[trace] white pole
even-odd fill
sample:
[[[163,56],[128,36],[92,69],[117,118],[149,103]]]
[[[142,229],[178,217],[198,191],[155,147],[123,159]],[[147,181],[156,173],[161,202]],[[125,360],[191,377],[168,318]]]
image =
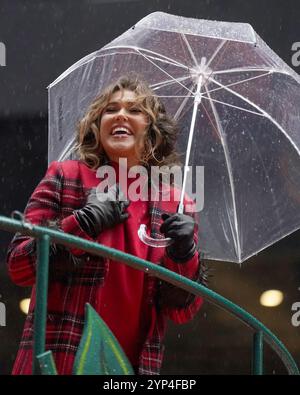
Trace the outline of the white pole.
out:
[[[191,123],[190,128],[188,141],[186,155],[184,168],[183,183],[181,192],[180,201],[177,212],[180,214],[182,214],[184,210],[184,203],[183,205],[187,178],[187,175],[189,170],[189,166],[190,153],[192,144],[195,125],[197,111],[199,103],[201,102],[202,96],[200,92],[203,77],[201,72],[199,76],[197,86],[196,94],[195,94],[193,110]]]

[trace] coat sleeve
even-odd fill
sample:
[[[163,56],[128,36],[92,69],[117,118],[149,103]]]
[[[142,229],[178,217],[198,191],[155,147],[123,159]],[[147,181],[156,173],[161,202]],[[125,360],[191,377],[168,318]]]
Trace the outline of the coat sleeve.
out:
[[[35,225],[45,226],[53,221],[59,223],[59,229],[67,233],[90,239],[81,229],[72,213],[64,218],[62,218],[62,193],[65,181],[62,166],[60,162],[52,162],[47,171],[44,177],[35,189],[28,202],[24,212],[24,220]],[[36,240],[31,237],[17,233],[14,237],[9,246],[7,254],[7,259],[8,271],[11,278],[17,285],[24,286],[30,286],[35,283],[36,265]],[[78,255],[83,254],[83,251],[71,250],[72,254]]]
[[[184,323],[192,319],[203,304],[203,298],[194,295],[169,283],[160,280],[159,291],[159,303],[165,314],[173,321],[180,324]],[[206,271],[205,267],[200,260],[200,252],[198,248],[192,257],[187,262],[179,263],[174,262],[165,252],[162,263],[164,267],[196,282],[206,285]],[[195,213],[189,214],[194,217],[195,221],[194,240],[197,246],[198,244],[198,220]],[[193,205],[190,199],[186,197],[185,204]]]

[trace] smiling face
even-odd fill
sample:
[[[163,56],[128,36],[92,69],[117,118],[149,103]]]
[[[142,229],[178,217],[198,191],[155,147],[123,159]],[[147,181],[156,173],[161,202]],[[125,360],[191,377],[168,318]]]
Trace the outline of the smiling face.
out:
[[[142,110],[138,103],[136,94],[132,91],[125,89],[113,93],[108,103],[102,113],[100,124],[100,138],[101,144],[110,160],[117,162],[119,158],[127,158],[128,167],[138,164],[144,149],[144,141],[148,128],[148,116]]]

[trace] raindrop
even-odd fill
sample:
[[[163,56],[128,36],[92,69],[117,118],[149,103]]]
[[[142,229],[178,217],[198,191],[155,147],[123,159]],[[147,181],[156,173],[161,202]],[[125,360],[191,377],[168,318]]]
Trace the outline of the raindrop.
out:
[[[211,152],[214,152],[215,151],[213,147],[211,147]]]

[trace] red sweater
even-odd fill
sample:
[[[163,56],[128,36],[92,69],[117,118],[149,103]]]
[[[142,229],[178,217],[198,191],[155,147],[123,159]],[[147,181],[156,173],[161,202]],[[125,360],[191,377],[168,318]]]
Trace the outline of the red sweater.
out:
[[[144,272],[130,267],[127,265],[116,261],[110,260],[106,282],[104,287],[99,289],[97,310],[99,314],[112,331],[118,340],[133,366],[138,366],[139,355],[143,344],[145,340],[150,320],[150,310],[145,302],[145,281]],[[125,252],[146,260],[148,251],[148,246],[141,242],[138,237],[131,237],[136,234],[141,223],[149,225],[150,220],[148,212],[148,202],[139,201],[132,201],[127,209],[129,217],[125,222],[115,226],[113,232],[109,231],[103,231],[97,242]],[[120,182],[119,177],[118,164],[112,163],[117,175],[116,181]],[[128,188],[133,179],[127,179]]]
[[[98,311],[100,315],[108,325],[117,338],[132,364],[138,366],[138,360],[142,345],[145,340],[147,328],[145,325],[149,320],[150,309],[145,309],[144,290],[145,279],[142,271],[132,268],[125,264],[114,261],[110,261],[106,282],[104,287],[99,289],[99,306]],[[144,244],[137,238],[131,237],[133,228],[136,234],[140,224],[144,223],[148,225],[149,219],[147,207],[147,202],[138,201],[131,203],[127,210],[131,216],[122,224],[118,225],[114,228],[114,233],[110,232],[103,233],[98,240],[101,243],[131,254],[143,259],[147,259],[147,254],[148,246]]]

